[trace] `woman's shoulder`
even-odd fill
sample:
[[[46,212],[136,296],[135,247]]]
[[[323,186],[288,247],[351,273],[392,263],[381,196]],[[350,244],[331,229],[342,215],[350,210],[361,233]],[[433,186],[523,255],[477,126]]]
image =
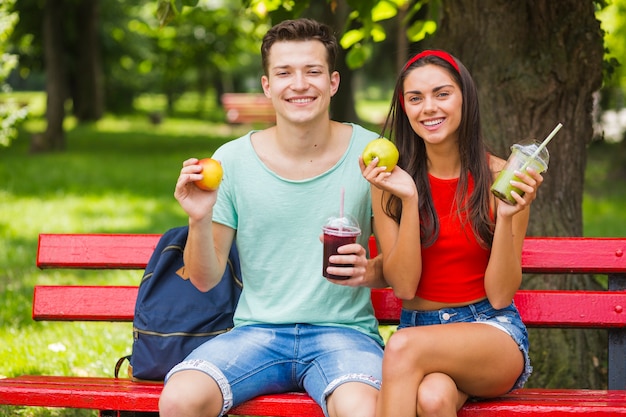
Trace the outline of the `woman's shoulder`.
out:
[[[506,162],[505,160],[490,153],[488,153],[488,162],[490,170],[494,176],[498,174],[503,169]]]

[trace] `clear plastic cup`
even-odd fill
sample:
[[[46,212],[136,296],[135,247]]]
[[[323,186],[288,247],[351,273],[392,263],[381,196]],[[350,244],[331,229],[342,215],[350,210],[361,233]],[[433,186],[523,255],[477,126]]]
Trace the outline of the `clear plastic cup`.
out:
[[[339,280],[347,279],[350,277],[330,274],[326,271],[328,266],[345,267],[350,267],[355,266],[350,264],[336,264],[329,261],[330,256],[338,254],[338,248],[344,245],[355,243],[357,238],[361,233],[360,227],[356,219],[347,213],[342,216],[330,216],[322,227],[323,233],[323,266],[322,275],[327,278]]]
[[[515,171],[522,171],[530,167],[541,173],[547,171],[549,160],[549,153],[545,146],[534,159],[532,156],[538,148],[540,144],[533,140],[531,141],[525,141],[511,146],[511,153],[503,169],[494,182],[491,187],[491,192],[505,203],[513,205],[517,203],[510,191],[514,191],[523,197],[524,192],[510,184],[511,180],[518,181],[522,181],[515,175]]]

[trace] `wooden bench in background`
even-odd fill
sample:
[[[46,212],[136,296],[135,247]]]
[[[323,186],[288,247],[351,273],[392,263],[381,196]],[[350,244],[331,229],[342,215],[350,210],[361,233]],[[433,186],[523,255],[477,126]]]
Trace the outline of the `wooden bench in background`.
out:
[[[609,282],[609,291],[556,291],[522,290],[517,293],[515,301],[526,324],[530,327],[555,328],[593,328],[608,329],[609,337],[608,390],[562,389],[520,389],[499,398],[466,404],[459,413],[459,417],[534,416],[579,416],[585,413],[591,416],[626,415],[626,274],[626,239],[584,238],[527,238],[524,245],[523,270],[529,273],[586,274],[607,274]],[[125,379],[90,377],[25,375],[0,380],[0,404],[31,406],[82,408],[100,410],[100,416],[121,416],[120,410],[138,411],[157,411],[159,397],[162,387],[161,383],[140,383]],[[161,235],[100,234],[90,235],[62,234],[41,234],[36,264],[41,268],[119,269],[143,269]],[[35,286],[32,312],[34,320],[132,321],[137,286],[81,286]],[[308,395],[300,393],[260,396],[229,411],[229,415],[293,417],[323,417],[321,410]],[[382,324],[398,324],[400,304],[389,289],[373,290],[372,297],[376,315]],[[369,247],[376,249],[372,240]],[[118,358],[110,358],[112,363]]]
[[[226,93],[221,96],[222,105],[226,113],[227,122],[231,124],[253,124],[257,123],[268,124],[275,124],[276,118],[273,106],[271,100],[267,98],[264,94],[258,93]]]

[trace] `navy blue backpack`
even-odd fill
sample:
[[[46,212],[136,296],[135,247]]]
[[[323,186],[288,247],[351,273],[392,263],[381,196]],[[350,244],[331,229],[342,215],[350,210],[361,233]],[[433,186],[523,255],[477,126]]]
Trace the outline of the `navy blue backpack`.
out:
[[[208,292],[201,292],[191,283],[184,272],[183,253],[188,233],[188,225],[171,229],[162,235],[147,265],[140,284],[135,309],[132,354],[128,357],[121,358],[116,367],[115,374],[118,375],[120,366],[125,359],[129,359],[130,365],[129,371],[133,379],[142,380],[162,381],[169,370],[184,359],[191,351],[207,340],[219,334],[229,331],[233,326],[233,315],[242,289],[242,285],[238,254],[234,243],[230,251],[227,268],[219,284]]]

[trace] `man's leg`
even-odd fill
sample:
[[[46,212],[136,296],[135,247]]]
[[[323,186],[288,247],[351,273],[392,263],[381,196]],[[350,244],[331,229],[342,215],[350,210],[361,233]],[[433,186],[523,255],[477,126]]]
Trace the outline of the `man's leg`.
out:
[[[374,417],[376,408],[376,402],[379,390],[370,385],[359,382],[349,382],[343,384],[336,388],[334,392],[327,398],[327,405],[329,417]]]
[[[308,365],[304,377],[304,389],[318,402],[328,417],[373,417],[376,409],[376,402],[382,376],[382,347],[371,337],[357,330],[345,328],[298,325],[301,330],[299,351],[303,353],[299,358]]]

